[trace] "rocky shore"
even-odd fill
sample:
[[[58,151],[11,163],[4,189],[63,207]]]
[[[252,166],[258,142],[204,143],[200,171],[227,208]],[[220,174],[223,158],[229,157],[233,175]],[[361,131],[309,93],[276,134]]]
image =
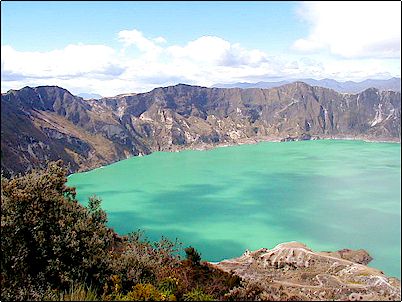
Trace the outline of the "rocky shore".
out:
[[[349,140],[370,142],[377,143],[400,143],[400,138],[382,138],[374,139],[369,137],[361,136],[351,137],[353,136],[312,136],[304,133],[298,136],[289,136],[285,137],[281,136],[267,136],[255,137],[243,138],[239,139],[235,142],[206,143],[197,143],[193,145],[185,146],[173,146],[165,150],[160,151],[170,151],[177,152],[187,150],[208,150],[221,147],[227,147],[239,145],[250,144],[255,144],[263,142],[283,142],[296,141],[319,140]]]
[[[259,298],[263,300],[265,296],[273,296],[277,293],[286,293],[288,297],[296,297],[300,300],[313,300],[360,301],[364,300],[381,301],[401,301],[400,279],[386,276],[382,271],[366,266],[373,259],[365,250],[352,250],[346,249],[334,252],[315,252],[302,243],[296,242],[289,242],[278,245],[271,249],[264,248],[254,251],[247,251],[240,257],[209,264],[226,272],[232,272],[251,284],[255,283],[260,288],[264,289]]]

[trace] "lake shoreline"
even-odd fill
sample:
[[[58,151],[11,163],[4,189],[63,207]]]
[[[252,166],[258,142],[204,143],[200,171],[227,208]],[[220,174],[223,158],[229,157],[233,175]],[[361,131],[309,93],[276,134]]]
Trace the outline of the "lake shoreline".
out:
[[[233,147],[231,146],[248,145],[257,144],[263,142],[274,142],[285,143],[290,141],[283,141],[287,138],[276,136],[259,136],[261,137],[245,138],[241,138],[236,142],[224,142],[212,144],[203,143],[193,144],[195,145],[177,146],[171,148],[160,150],[154,150],[147,154],[143,154],[135,155],[102,165],[101,165],[88,169],[79,170],[73,173],[70,173],[66,176],[68,177],[73,174],[89,172],[94,170],[103,168],[107,166],[126,159],[134,157],[140,157],[149,155],[155,152],[178,152],[191,150],[198,151],[204,151],[211,150],[216,148]],[[311,139],[300,139],[295,136],[293,141],[300,141],[323,140],[337,140],[360,141],[368,142],[373,143],[392,143],[401,144],[400,139],[396,138],[382,138],[374,139],[370,137],[360,136],[311,136]]]
[[[166,150],[159,150],[165,152],[178,152],[188,150],[200,150],[198,151],[208,150],[216,148],[227,147],[249,144],[256,144],[262,142],[274,142],[285,143],[290,141],[284,141],[282,137],[276,137],[269,136],[265,137],[253,138],[248,138],[240,139],[235,143],[228,142],[213,144],[203,144],[200,146],[189,146],[182,148],[177,148]],[[385,139],[375,139],[364,137],[351,137],[347,136],[343,137],[339,136],[335,137],[326,136],[328,137],[322,137],[312,136],[312,139],[300,139],[296,138],[292,141],[301,141],[324,140],[340,140],[357,141],[361,141],[375,143],[393,143],[400,144],[400,140],[395,138]]]

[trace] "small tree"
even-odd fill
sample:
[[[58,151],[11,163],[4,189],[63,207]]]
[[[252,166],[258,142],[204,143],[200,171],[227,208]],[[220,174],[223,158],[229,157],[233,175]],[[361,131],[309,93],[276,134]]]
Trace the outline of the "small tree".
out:
[[[195,265],[199,265],[200,263],[201,257],[199,253],[191,246],[187,248],[185,248],[186,258],[191,264]]]

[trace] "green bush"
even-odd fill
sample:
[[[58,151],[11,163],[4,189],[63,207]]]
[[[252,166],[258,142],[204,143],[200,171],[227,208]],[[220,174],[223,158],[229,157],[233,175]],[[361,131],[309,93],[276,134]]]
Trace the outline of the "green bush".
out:
[[[139,283],[141,284],[136,284],[133,288],[131,292],[128,293],[126,297],[128,302],[130,300],[133,301],[160,301],[162,298],[160,294],[156,288],[151,284],[143,284]]]
[[[205,294],[201,289],[197,288],[194,289],[184,295],[183,298],[184,301],[213,301],[214,299],[211,295]]]
[[[106,220],[106,213],[100,209],[100,200],[96,198],[90,198],[87,209],[80,205],[76,199],[75,189],[66,186],[66,171],[59,162],[51,163],[45,171],[33,171],[25,176],[8,179],[2,179],[1,206],[1,285],[2,289],[1,298],[6,300],[39,299],[50,289],[67,290],[73,282],[79,281],[84,283],[98,285],[103,283],[105,279],[104,273],[108,272],[107,253],[113,242],[113,232],[105,226]]]
[[[170,294],[176,294],[178,290],[178,279],[173,277],[166,277],[168,278],[164,278],[158,285],[158,289],[162,292]]]
[[[201,257],[199,253],[191,246],[187,248],[185,248],[186,257],[189,262],[194,265],[199,265],[200,263]]]
[[[157,284],[159,277],[169,266],[177,265],[179,260],[177,254],[179,246],[177,242],[172,242],[164,238],[157,242],[151,242],[144,237],[142,232],[138,231],[132,233],[125,237],[123,242],[119,244],[117,248],[110,252],[109,267],[112,273],[120,276],[121,280],[121,285],[123,292],[127,292],[131,288],[133,284],[142,283],[148,283]],[[113,286],[109,284],[109,288]]]

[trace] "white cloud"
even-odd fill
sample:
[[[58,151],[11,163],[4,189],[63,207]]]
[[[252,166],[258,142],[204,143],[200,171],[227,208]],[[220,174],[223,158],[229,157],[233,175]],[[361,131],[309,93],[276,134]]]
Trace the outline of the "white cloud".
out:
[[[344,60],[333,58],[318,59],[314,57],[278,56],[274,57],[258,49],[248,49],[237,43],[232,43],[220,37],[212,36],[202,36],[183,45],[170,44],[162,37],[146,37],[142,32],[135,30],[121,30],[117,35],[121,43],[120,47],[113,48],[103,45],[69,45],[64,48],[45,52],[31,52],[19,51],[8,45],[2,46],[1,66],[2,86],[3,93],[9,89],[18,89],[25,86],[56,85],[63,87],[74,93],[87,92],[98,93],[104,96],[113,96],[121,93],[149,91],[153,88],[181,83],[209,86],[217,83],[250,82],[264,81],[270,78],[302,78],[311,77],[319,79],[328,77],[340,80],[359,80],[370,77],[400,76],[400,61],[396,59],[350,59]]]
[[[184,46],[175,45],[167,48],[167,52],[175,59],[183,60],[184,59],[206,63],[214,64],[219,64],[225,54],[230,48],[230,43],[223,39],[218,37],[210,36],[204,36],[192,41],[191,41]]]
[[[176,45],[167,48],[167,52],[176,60],[183,60],[183,59],[215,65],[229,66],[250,65],[255,65],[264,62],[267,56],[265,53],[259,50],[247,50],[241,47],[239,43],[233,44],[219,37],[213,36],[203,36],[188,43],[183,47]]]
[[[309,35],[294,42],[293,48],[305,52],[315,52],[319,50],[329,50],[330,53],[347,58],[369,57],[388,58],[400,58],[401,30],[401,9],[400,2],[393,1],[393,2],[382,1],[376,2],[355,2],[308,2],[302,3],[299,13],[302,18],[309,23],[311,27]]]
[[[159,44],[163,44],[167,42],[167,41],[164,37],[160,36],[155,38],[154,37],[153,41]]]
[[[114,49],[103,45],[69,45],[63,49],[46,52],[21,52],[14,49],[10,45],[1,46],[2,60],[1,58],[2,73],[14,74],[29,77],[73,77],[88,73],[102,75],[109,75],[114,76],[122,71],[115,57],[116,53]]]
[[[143,33],[135,29],[131,30],[123,30],[118,33],[118,39],[123,43],[126,48],[132,45],[136,46],[141,52],[156,53],[161,52],[162,48],[156,44],[167,42],[163,37],[159,37],[151,39],[144,37]]]

